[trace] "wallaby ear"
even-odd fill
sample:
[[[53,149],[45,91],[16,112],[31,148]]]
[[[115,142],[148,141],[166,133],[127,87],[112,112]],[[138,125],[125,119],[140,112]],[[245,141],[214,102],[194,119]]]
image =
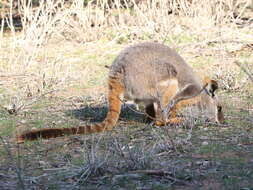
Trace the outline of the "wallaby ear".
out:
[[[203,83],[204,81],[204,87],[205,85],[207,90],[211,95],[213,98],[215,94],[214,94],[217,89],[218,89],[218,85],[217,81],[213,80],[208,77],[204,77]]]

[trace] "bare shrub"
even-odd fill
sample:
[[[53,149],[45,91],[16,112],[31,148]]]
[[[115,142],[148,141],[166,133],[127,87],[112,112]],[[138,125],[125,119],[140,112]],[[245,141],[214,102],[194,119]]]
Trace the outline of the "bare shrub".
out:
[[[235,22],[242,17],[245,10],[249,5],[249,1],[245,0],[197,1],[189,1],[185,0],[177,1],[161,1],[157,0],[151,1],[138,1],[130,0],[124,1],[118,0],[110,1],[106,0],[94,1],[86,1],[76,0],[72,1],[56,0],[41,1],[34,7],[33,1],[18,1],[10,0],[6,7],[7,14],[1,14],[0,44],[2,61],[0,72],[4,81],[4,86],[7,90],[7,94],[19,97],[21,106],[31,104],[40,97],[70,85],[77,80],[84,76],[89,77],[86,70],[80,65],[74,67],[63,60],[66,53],[55,49],[50,48],[50,44],[59,44],[59,46],[65,46],[67,42],[81,44],[102,40],[106,40],[118,44],[135,41],[151,40],[163,42],[169,41],[172,46],[176,46],[179,42],[175,36],[182,35],[193,36],[197,36],[198,40],[202,39],[218,38],[208,31],[215,27],[220,26],[229,22]],[[22,23],[22,31],[17,33],[13,21],[13,11],[17,12],[17,7]],[[10,32],[10,37],[5,39],[3,29],[6,22]],[[36,99],[31,100],[26,99],[32,96]],[[214,33],[220,34],[219,30]],[[187,30],[187,34],[183,31]]]

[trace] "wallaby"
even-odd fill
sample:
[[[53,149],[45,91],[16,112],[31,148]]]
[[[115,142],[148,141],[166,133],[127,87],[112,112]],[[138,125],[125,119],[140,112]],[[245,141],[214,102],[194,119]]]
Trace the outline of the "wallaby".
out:
[[[89,134],[113,129],[117,122],[120,114],[123,99],[135,101],[137,103],[143,103],[146,107],[146,111],[150,118],[154,118],[156,125],[165,125],[168,123],[179,123],[182,121],[177,116],[177,111],[181,108],[188,106],[195,105],[200,109],[206,111],[206,115],[209,119],[219,123],[223,123],[224,118],[222,109],[215,94],[218,85],[216,81],[205,78],[202,82],[194,73],[192,69],[183,59],[177,52],[162,44],[156,43],[142,43],[125,48],[115,59],[110,67],[108,81],[108,98],[109,106],[107,115],[103,122],[95,124],[68,128],[48,128],[33,130],[21,133],[17,137],[17,142],[22,143],[26,140],[34,140],[40,138],[50,138],[73,134]]]

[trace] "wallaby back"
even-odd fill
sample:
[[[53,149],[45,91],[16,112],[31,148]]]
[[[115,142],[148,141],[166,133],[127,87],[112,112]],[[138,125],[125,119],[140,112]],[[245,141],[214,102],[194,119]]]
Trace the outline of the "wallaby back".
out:
[[[131,46],[122,51],[112,64],[110,72],[110,75],[114,75],[120,71],[122,72],[122,81],[124,85],[125,89],[125,98],[128,98],[132,100],[138,100],[142,101],[151,99],[153,101],[157,98],[158,82],[172,78],[176,78],[178,82],[180,88],[182,88],[188,84],[194,84],[200,88],[201,90],[202,86],[201,81],[197,78],[190,66],[186,64],[184,60],[172,49],[164,45],[156,43],[142,43],[137,45]]]

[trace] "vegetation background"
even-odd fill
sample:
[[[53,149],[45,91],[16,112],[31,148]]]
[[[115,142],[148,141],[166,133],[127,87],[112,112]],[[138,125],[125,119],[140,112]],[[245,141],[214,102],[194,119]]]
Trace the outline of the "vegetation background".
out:
[[[246,190],[253,189],[253,74],[253,0],[72,0],[1,0],[0,5],[0,189],[119,189],[123,190],[132,189],[140,190],[159,189],[223,189]],[[106,133],[82,136],[74,136],[26,143],[18,146],[15,141],[15,134],[20,131],[36,128],[51,127],[68,127],[103,120],[107,111],[106,93],[107,94],[106,82],[108,70],[105,66],[110,65],[120,50],[129,45],[145,41],[154,41],[166,44],[175,49],[196,71],[199,75],[209,75],[218,81],[220,86],[219,95],[222,99],[226,121],[224,125],[205,122],[200,118],[193,118],[191,109],[185,112],[185,122],[179,126],[168,126],[159,128],[145,123],[142,111],[136,113],[124,106],[120,120],[115,130]]]

